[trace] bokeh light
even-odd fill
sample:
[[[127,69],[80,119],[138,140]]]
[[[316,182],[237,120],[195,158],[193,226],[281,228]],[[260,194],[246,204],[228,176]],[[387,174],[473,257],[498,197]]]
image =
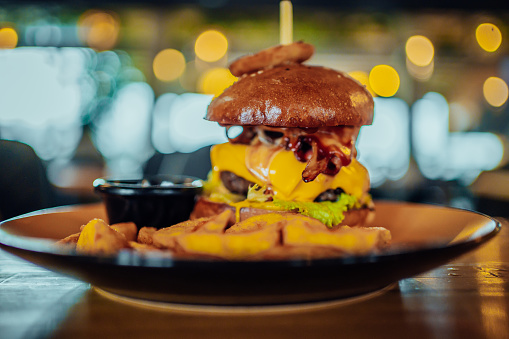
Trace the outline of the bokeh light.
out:
[[[82,134],[82,107],[90,103],[91,94],[87,85],[93,81],[86,71],[86,65],[90,60],[81,49],[58,49],[39,47],[25,47],[11,50],[7,53],[0,53],[0,134],[2,139],[17,140],[30,145],[41,159],[48,161],[67,159],[71,158],[80,141]]]
[[[441,178],[444,174],[447,164],[447,149],[449,134],[449,104],[446,98],[442,94],[435,92],[428,92],[420,99],[414,102],[412,106],[412,121],[411,130],[413,153],[416,161],[423,175],[428,178],[433,180]]]
[[[409,60],[409,58],[406,58],[406,68],[409,74],[414,78],[419,81],[426,81],[430,79],[433,74],[434,70],[434,60],[431,61],[428,65],[424,66],[418,66]]]
[[[349,75],[356,80],[366,87],[366,89],[370,92],[372,96],[376,96],[376,94],[372,89],[369,83],[369,76],[367,72],[361,71],[352,71],[347,74]]]
[[[62,46],[63,36],[63,30],[61,26],[52,24],[40,24],[26,27],[24,36],[25,40],[25,45],[48,46]]]
[[[372,125],[364,126],[361,130],[358,137],[356,145],[359,156],[359,160],[368,170],[371,182],[371,187],[377,187],[383,184],[387,179],[395,181],[401,179],[408,171],[410,160],[410,133],[408,128],[409,124],[409,106],[405,101],[399,98],[379,98],[374,98],[374,108],[375,106],[374,119]]]
[[[400,83],[400,79],[399,75],[396,70],[392,67],[388,65],[378,65],[373,67],[369,75],[369,83],[372,89],[377,95],[385,97],[389,97],[395,95],[399,88]]]
[[[78,31],[81,39],[89,46],[98,50],[105,50],[113,48],[117,42],[120,28],[120,24],[117,16],[113,13],[111,13],[93,10],[89,10],[82,14],[78,21]]]
[[[97,149],[106,160],[107,175],[119,177],[135,177],[141,175],[143,165],[153,154],[154,150],[151,141],[150,128],[152,120],[152,113],[155,97],[152,88],[146,83],[129,83],[120,89],[111,105],[103,114],[102,118],[96,121],[94,125],[92,138]]]
[[[186,63],[184,55],[180,51],[173,49],[164,49],[158,53],[154,59],[153,64],[153,70],[156,78],[162,81],[173,81],[179,78],[183,73],[186,67]]]
[[[483,89],[483,94],[486,100],[491,106],[498,107],[504,105],[507,101],[509,95],[509,91],[508,86],[504,80],[500,78],[496,77],[490,77],[484,82]]]
[[[210,70],[205,72],[200,78],[198,82],[198,86],[199,92],[206,94],[211,94],[215,96],[220,95],[223,91],[234,83],[238,79],[233,76],[229,70],[225,68],[214,68]]]
[[[429,65],[432,61],[434,57],[434,48],[432,43],[427,37],[420,35],[416,35],[409,38],[406,43],[405,49],[407,57],[412,63],[418,66],[423,67]]]
[[[261,11],[245,17],[234,16],[227,7],[218,18],[213,12],[218,8],[199,0],[203,6],[186,5],[167,8],[163,11],[153,6],[107,6],[71,8],[38,6],[0,7],[0,138],[23,141],[32,146],[45,162],[88,158],[91,150],[94,161],[103,155],[109,170],[119,172],[144,170],[143,162],[156,150],[162,154],[191,152],[213,143],[212,135],[224,142],[224,128],[202,119],[209,101],[237,80],[226,68],[227,62],[277,44],[279,25]],[[509,127],[509,60],[505,38],[508,27],[502,13],[488,13],[456,11],[400,13],[365,12],[360,7],[347,12],[319,6],[297,26],[298,39],[314,43],[316,51],[309,63],[346,71],[375,97],[375,121],[358,135],[359,156],[369,170],[373,186],[391,190],[396,187],[412,188],[425,183],[425,178],[445,180],[473,177],[481,170],[491,170],[500,160],[502,150],[493,135],[472,134],[476,131],[499,133],[507,139]],[[91,139],[95,142],[99,134],[106,141],[86,147]],[[105,162],[97,160],[97,166],[102,168]]]
[[[210,95],[206,95],[194,93],[186,93],[176,97],[166,109],[166,113],[168,120],[167,140],[174,151],[185,153],[193,152],[203,147],[228,141],[225,134],[224,127],[214,122],[205,120],[203,117],[212,98]]]
[[[502,40],[502,35],[500,29],[496,25],[489,23],[483,23],[478,26],[476,30],[476,37],[477,41],[482,49],[489,52],[493,52],[497,50],[501,44]]]
[[[207,62],[214,62],[219,60],[226,55],[228,47],[228,42],[225,36],[220,32],[213,30],[208,30],[199,35],[196,41],[195,46],[195,52],[197,57]]]
[[[18,40],[18,35],[15,29],[14,29],[10,27],[5,27],[0,29],[0,49],[9,49],[14,48],[17,46]]]

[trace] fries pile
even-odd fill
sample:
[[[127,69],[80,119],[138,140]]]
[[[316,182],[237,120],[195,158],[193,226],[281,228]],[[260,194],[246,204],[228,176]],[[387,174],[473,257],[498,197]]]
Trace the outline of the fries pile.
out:
[[[253,260],[303,258],[307,259],[333,257],[349,255],[364,255],[379,251],[389,246],[391,238],[390,232],[386,229],[378,227],[354,227],[344,226],[332,231],[318,220],[298,214],[288,213],[284,214],[274,213],[255,216],[230,226],[229,221],[233,212],[227,210],[216,216],[185,221],[169,227],[158,230],[152,227],[143,227],[138,231],[135,223],[123,223],[111,225],[100,219],[93,219],[81,228],[81,232],[67,237],[57,242],[59,245],[75,246],[77,253],[92,255],[114,255],[122,250],[129,249],[143,253],[156,252],[167,254],[177,258],[206,258],[228,260]]]

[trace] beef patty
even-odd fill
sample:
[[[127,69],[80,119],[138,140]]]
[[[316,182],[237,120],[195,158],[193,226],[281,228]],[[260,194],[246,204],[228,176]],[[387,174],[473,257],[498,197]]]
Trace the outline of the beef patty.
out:
[[[229,171],[220,171],[220,178],[223,184],[229,191],[233,193],[242,195],[246,197],[250,186],[255,184]],[[333,201],[337,201],[341,193],[344,193],[343,189],[339,188],[334,189],[329,189],[323,192],[315,198],[314,202]]]

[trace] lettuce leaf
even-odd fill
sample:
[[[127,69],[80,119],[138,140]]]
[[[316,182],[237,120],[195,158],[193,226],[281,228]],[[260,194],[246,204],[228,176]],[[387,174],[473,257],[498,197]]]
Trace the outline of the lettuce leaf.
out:
[[[319,220],[327,226],[331,227],[342,222],[345,217],[344,212],[354,207],[357,201],[358,200],[354,197],[345,193],[342,193],[336,202],[329,201],[321,202],[309,202],[287,201],[274,198],[273,204],[286,211],[295,211],[305,215]]]
[[[249,206],[256,208],[262,208],[270,210],[285,211],[294,211],[313,218],[317,219],[329,227],[340,223],[345,219],[344,212],[353,208],[359,207],[360,203],[356,198],[343,192],[339,197],[337,201],[313,202],[288,201],[279,199],[270,195],[265,194],[266,186],[260,186],[256,184],[250,187],[246,199],[240,195],[234,194],[230,192],[224,187],[220,181],[214,179],[212,175],[210,175],[204,186],[204,192],[212,201],[227,203],[233,206],[240,204],[244,207]],[[273,201],[268,200],[272,197]]]

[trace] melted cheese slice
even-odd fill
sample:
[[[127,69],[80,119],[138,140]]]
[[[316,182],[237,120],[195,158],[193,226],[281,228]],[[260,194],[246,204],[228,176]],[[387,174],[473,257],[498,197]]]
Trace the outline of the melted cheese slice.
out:
[[[337,175],[333,176],[321,174],[313,181],[306,183],[302,180],[302,172],[307,164],[297,160],[292,151],[287,151],[278,147],[271,147],[263,145],[253,146],[238,144],[225,143],[211,147],[211,158],[213,174],[213,179],[218,180],[220,171],[229,171],[247,180],[262,186],[271,187],[275,196],[282,200],[303,201],[312,201],[320,194],[328,189],[342,188],[345,192],[357,198],[359,202],[363,202],[369,189],[369,176],[367,170],[354,158],[350,165],[342,167]]]

